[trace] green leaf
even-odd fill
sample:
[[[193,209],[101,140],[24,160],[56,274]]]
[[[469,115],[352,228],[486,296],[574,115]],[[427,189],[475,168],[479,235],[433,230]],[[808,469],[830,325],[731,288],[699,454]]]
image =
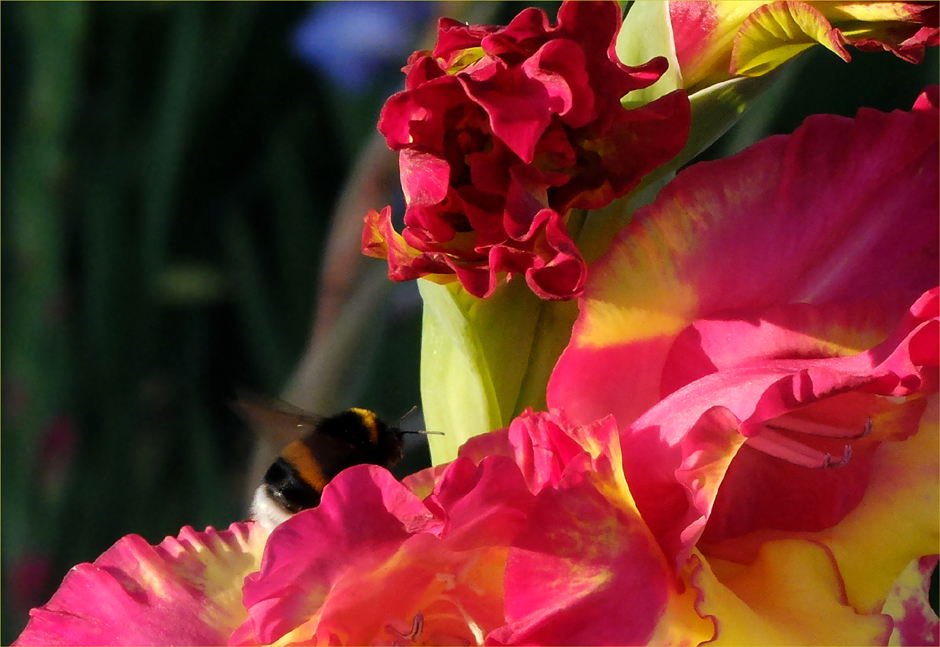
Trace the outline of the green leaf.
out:
[[[424,303],[421,376],[421,388],[426,426],[429,430],[445,432],[443,436],[429,436],[433,464],[454,460],[460,445],[470,437],[506,426],[511,419],[526,370],[539,310],[539,299],[532,294],[520,276],[515,281],[502,285],[489,299],[478,299],[470,295],[456,281],[445,286],[419,279],[419,287]]]
[[[425,280],[418,281],[424,304],[421,371],[421,391],[427,430],[444,432],[443,436],[429,436],[432,462],[437,465],[454,459],[460,446],[470,437],[508,426],[512,420],[527,407],[544,411],[547,383],[559,356],[567,345],[577,313],[577,301],[543,301],[532,293],[522,277],[517,276],[512,281],[500,285],[488,299],[478,299],[468,294],[458,282],[442,285]]]
[[[738,77],[708,87],[693,94],[689,97],[692,109],[692,119],[689,139],[683,151],[666,166],[676,169],[690,161],[707,148],[737,123],[754,102],[774,85],[780,78],[787,65],[769,74],[759,77]]]
[[[623,105],[628,108],[644,105],[675,90],[683,87],[681,75],[675,53],[675,46],[666,2],[636,2],[631,7],[624,21],[617,39],[616,52],[622,63],[631,66],[637,66],[645,63],[658,56],[664,56],[670,66],[660,79],[650,87],[630,92],[622,101]]]

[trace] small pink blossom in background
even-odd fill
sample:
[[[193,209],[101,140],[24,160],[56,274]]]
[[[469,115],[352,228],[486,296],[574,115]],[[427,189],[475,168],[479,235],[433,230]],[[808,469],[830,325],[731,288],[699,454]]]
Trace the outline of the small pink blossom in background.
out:
[[[417,51],[406,65],[406,90],[392,96],[383,109],[378,126],[392,149],[400,151],[401,178],[407,205],[402,236],[393,230],[390,207],[368,214],[363,237],[363,253],[388,260],[390,279],[402,281],[429,275],[455,276],[472,296],[490,296],[503,274],[523,274],[530,288],[543,299],[571,299],[581,294],[587,268],[566,227],[569,210],[601,208],[636,186],[643,176],[678,154],[687,139],[690,116],[688,101],[683,92],[675,92],[639,109],[627,110],[620,103],[624,94],[653,84],[667,67],[662,57],[635,68],[621,64],[613,51],[621,21],[618,4],[605,2],[565,2],[558,11],[558,23],[552,27],[542,9],[526,8],[505,27],[469,26],[446,18],[441,20],[434,52]]]
[[[44,429],[40,444],[37,463],[39,474],[39,480],[51,496],[58,496],[62,491],[69,476],[79,435],[73,417],[60,415],[53,418]]]
[[[6,576],[13,600],[17,608],[24,613],[30,609],[39,606],[47,599],[53,583],[51,579],[53,572],[51,561],[45,554],[34,552],[29,552],[14,562]]]

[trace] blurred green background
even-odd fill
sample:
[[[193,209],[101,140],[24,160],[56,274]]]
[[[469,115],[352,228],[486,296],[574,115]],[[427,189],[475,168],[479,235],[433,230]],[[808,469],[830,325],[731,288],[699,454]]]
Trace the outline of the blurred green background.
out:
[[[223,527],[246,516],[246,479],[254,438],[228,407],[238,386],[278,395],[296,375],[318,307],[318,287],[331,221],[355,165],[368,163],[381,102],[403,82],[398,70],[440,12],[473,15],[474,7],[437,3],[406,14],[410,44],[384,50],[384,59],[357,82],[311,63],[297,45],[299,27],[324,8],[302,3],[87,3],[3,3],[2,37],[2,411],[2,643],[10,643],[23,628],[29,607],[45,603],[71,565],[92,560],[124,534],[138,533],[154,544],[186,525]],[[725,156],[772,132],[790,132],[809,114],[826,111],[853,116],[859,106],[908,109],[921,88],[939,78],[936,50],[917,68],[886,54],[857,54],[849,66],[828,52],[813,50],[787,69],[780,83],[706,157]],[[333,411],[358,403],[394,420],[419,401],[420,302],[413,284],[365,292],[374,303],[352,344],[339,359],[351,375],[332,396]],[[344,57],[358,55],[339,46],[358,43],[336,24],[321,25],[316,39]],[[521,6],[488,5],[478,12],[504,24]],[[350,272],[350,283],[374,277],[375,267]],[[397,202],[394,189],[372,208]],[[358,44],[382,40],[365,30]]]

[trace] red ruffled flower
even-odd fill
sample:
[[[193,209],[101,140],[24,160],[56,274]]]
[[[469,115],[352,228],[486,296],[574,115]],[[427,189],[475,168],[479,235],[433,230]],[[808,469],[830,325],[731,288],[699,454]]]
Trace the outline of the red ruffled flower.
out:
[[[388,259],[390,279],[408,280],[431,274],[455,275],[472,295],[485,298],[494,290],[500,273],[524,273],[531,289],[544,299],[570,299],[582,293],[587,268],[565,225],[570,208],[597,209],[632,190],[643,176],[677,154],[687,139],[690,115],[687,96],[677,91],[639,109],[625,110],[620,99],[630,91],[650,86],[667,69],[662,57],[635,68],[620,64],[613,49],[621,22],[619,6],[612,2],[565,2],[553,27],[542,9],[526,8],[507,27],[471,26],[446,18],[439,23],[439,40],[433,52],[414,52],[406,67],[406,90],[392,96],[384,106],[378,126],[391,148],[400,151],[401,180],[407,204],[403,237],[393,230],[390,207],[368,214],[363,239],[364,254]]]

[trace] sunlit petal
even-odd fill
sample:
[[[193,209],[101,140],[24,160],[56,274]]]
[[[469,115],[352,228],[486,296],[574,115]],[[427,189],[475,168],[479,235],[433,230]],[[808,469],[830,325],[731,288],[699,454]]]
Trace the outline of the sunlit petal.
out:
[[[71,570],[49,603],[31,612],[30,622],[15,644],[24,645],[80,645],[183,644],[226,645],[231,632],[248,617],[242,601],[242,584],[244,577],[258,569],[267,533],[255,524],[235,524],[222,532],[210,528],[200,533],[184,527],[177,538],[169,537],[157,546],[150,546],[141,537],[133,535],[123,538],[91,564],[80,564]]]

